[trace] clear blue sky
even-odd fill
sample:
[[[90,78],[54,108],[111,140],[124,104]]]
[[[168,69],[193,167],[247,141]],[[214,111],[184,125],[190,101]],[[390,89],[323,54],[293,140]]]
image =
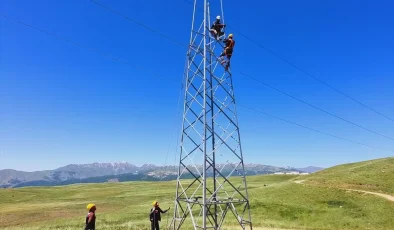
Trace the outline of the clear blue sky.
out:
[[[9,168],[28,170],[52,169],[71,163],[110,162],[127,161],[138,165],[143,163],[174,164],[177,136],[180,130],[180,120],[176,111],[185,58],[185,49],[86,0],[35,1],[15,0],[0,2],[0,13],[121,58],[149,70],[138,69],[112,60],[4,18],[0,16],[0,169]],[[394,118],[394,18],[392,1],[264,1],[256,0],[247,2],[227,0],[224,7],[226,23],[328,83],[389,117]],[[238,108],[245,163],[300,166],[316,165],[325,167],[337,164],[393,155],[394,141],[372,134],[277,93],[245,77],[234,74],[237,102],[322,131],[385,149],[377,150],[329,137],[276,120],[243,108]],[[370,129],[394,138],[394,123],[360,106],[290,66],[234,32],[237,45],[232,62],[232,69],[244,72],[306,101]],[[183,43],[189,41],[192,7],[186,0],[159,1],[153,0],[113,1],[99,1]],[[161,74],[166,80],[156,77],[153,72]],[[171,143],[170,153],[166,162],[166,153]]]

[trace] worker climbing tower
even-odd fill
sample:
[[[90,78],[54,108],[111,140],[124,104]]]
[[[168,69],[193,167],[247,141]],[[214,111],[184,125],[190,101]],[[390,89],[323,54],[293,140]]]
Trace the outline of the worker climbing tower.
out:
[[[244,166],[236,108],[231,69],[226,70],[225,66],[221,64],[219,57],[223,50],[223,42],[219,39],[226,38],[226,33],[220,38],[216,39],[210,31],[211,25],[211,16],[215,21],[218,14],[223,24],[224,18],[222,0],[215,0],[213,5],[207,0],[194,0],[194,6],[190,42],[187,54],[186,68],[184,82],[184,106],[180,148],[180,156],[175,201],[174,215],[169,227],[171,229],[221,229],[225,226],[229,229],[252,229],[250,210]],[[214,13],[210,15],[210,9],[213,9]],[[202,9],[204,13],[197,13]]]

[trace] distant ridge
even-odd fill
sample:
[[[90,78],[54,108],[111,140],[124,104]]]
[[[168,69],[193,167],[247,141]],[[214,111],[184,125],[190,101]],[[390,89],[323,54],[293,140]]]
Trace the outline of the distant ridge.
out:
[[[30,172],[26,172],[9,169],[0,170],[0,188],[32,186],[52,186],[79,183],[98,183],[110,181],[116,181],[169,180],[176,179],[177,171],[177,166],[157,166],[153,164],[145,164],[141,166],[137,166],[127,162],[120,162],[118,163],[103,163],[81,164],[72,164],[52,170]],[[314,172],[314,170],[322,168],[312,166],[302,169],[287,167],[286,168],[259,164],[245,164],[245,170],[247,175],[271,174],[277,172]],[[231,166],[226,166],[223,170],[231,170]]]
[[[312,173],[323,170],[325,168],[320,167],[310,166],[303,168],[298,168],[296,169],[302,172]]]

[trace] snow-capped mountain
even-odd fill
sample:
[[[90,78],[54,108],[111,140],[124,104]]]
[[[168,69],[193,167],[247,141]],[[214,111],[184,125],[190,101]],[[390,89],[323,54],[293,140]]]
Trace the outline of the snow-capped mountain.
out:
[[[49,186],[54,185],[60,185],[76,183],[103,182],[119,178],[123,179],[120,181],[135,180],[171,180],[176,178],[177,172],[177,166],[157,166],[153,164],[145,164],[141,166],[137,166],[127,162],[120,162],[118,163],[103,163],[81,164],[72,164],[52,170],[29,172],[18,171],[10,169],[0,170],[0,187],[18,187],[35,185],[40,186],[45,185]],[[288,168],[257,164],[245,164],[245,171],[247,175],[268,174],[278,172],[284,172],[293,171],[296,169],[289,167]],[[234,166],[235,165],[227,164],[216,165],[223,170],[232,171]],[[308,167],[308,171],[310,172],[321,168]],[[197,166],[197,170],[201,170],[203,166]]]

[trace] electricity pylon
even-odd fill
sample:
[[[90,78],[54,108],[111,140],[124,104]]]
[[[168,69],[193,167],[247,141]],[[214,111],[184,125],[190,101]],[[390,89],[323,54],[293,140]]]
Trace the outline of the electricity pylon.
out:
[[[194,7],[190,42],[187,54],[187,62],[184,85],[185,91],[179,165],[176,191],[174,215],[169,229],[220,229],[225,226],[235,229],[252,229],[250,210],[244,166],[236,108],[231,70],[225,70],[217,57],[223,52],[223,43],[215,39],[210,33],[210,6],[208,0],[194,0]],[[196,9],[201,6],[196,3],[204,3],[204,15],[196,13]],[[222,24],[224,20],[221,0],[217,12],[221,12]],[[231,215],[234,219],[227,218]]]

